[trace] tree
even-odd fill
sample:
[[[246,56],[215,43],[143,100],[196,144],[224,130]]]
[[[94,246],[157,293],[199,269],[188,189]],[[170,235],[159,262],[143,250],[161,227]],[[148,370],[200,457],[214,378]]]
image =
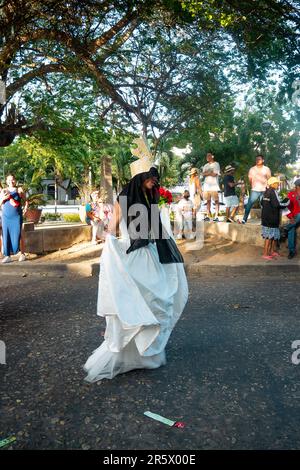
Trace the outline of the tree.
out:
[[[43,85],[38,89],[23,91],[24,112],[27,116],[31,113],[38,117],[43,116],[47,120],[49,127],[35,132],[31,135],[18,137],[13,144],[5,149],[0,149],[0,153],[7,164],[6,170],[15,173],[19,182],[31,183],[33,177],[38,175],[39,179],[47,177],[53,177],[58,185],[62,185],[66,178],[71,178],[82,194],[83,198],[90,192],[91,176],[93,185],[100,186],[101,164],[103,156],[111,156],[113,163],[113,177],[120,187],[130,179],[129,163],[133,160],[130,151],[130,144],[133,137],[130,133],[106,126],[104,122],[100,119],[95,101],[98,97],[93,91],[91,80],[73,80],[61,75],[52,77],[47,81],[48,93],[44,93]],[[119,159],[122,154],[124,159]]]
[[[235,41],[244,61],[247,61],[249,72],[263,76],[269,63],[289,64],[289,78],[293,75],[299,52],[297,45],[297,31],[293,27],[297,19],[297,12],[294,1],[261,0],[253,7],[251,2],[231,0],[224,1],[212,0],[190,2],[173,0],[125,0],[113,1],[103,0],[71,1],[49,0],[42,2],[36,0],[0,0],[0,28],[2,35],[0,41],[0,75],[6,86],[7,102],[0,106],[0,146],[9,145],[17,134],[28,133],[46,126],[46,121],[27,121],[13,102],[18,100],[22,91],[42,81],[47,85],[47,77],[51,74],[66,74],[76,78],[91,77],[103,96],[107,97],[107,111],[116,108],[134,117],[143,125],[141,117],[141,107],[131,103],[127,96],[122,95],[113,80],[106,64],[118,51],[134,33],[141,34],[146,24],[149,28],[158,21],[167,30],[188,27],[192,24],[197,24],[200,35],[205,32],[222,34],[226,45],[231,37]],[[169,100],[168,104],[176,109],[178,102]],[[274,23],[276,27],[276,37],[274,40]],[[152,113],[149,117],[152,126]]]
[[[201,121],[196,125],[182,132],[165,143],[166,147],[170,149],[173,145],[185,146],[187,142],[192,142],[194,150],[181,161],[183,176],[186,170],[186,164],[200,168],[204,165],[206,152],[212,151],[223,169],[227,164],[234,164],[237,169],[237,177],[246,178],[249,168],[253,163],[257,154],[261,153],[265,154],[266,162],[273,172],[286,172],[286,165],[295,161],[297,153],[297,145],[299,138],[299,124],[297,118],[297,108],[288,98],[283,102],[275,87],[268,83],[263,90],[253,89],[244,103],[244,107],[240,109],[235,106],[233,100],[229,100],[221,113],[217,114],[209,121]],[[271,123],[267,135],[264,131],[263,123],[267,121]]]

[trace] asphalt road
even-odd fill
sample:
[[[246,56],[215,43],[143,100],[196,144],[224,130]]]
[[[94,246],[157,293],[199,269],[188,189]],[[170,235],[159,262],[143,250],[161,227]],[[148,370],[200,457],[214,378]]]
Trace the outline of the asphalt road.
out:
[[[5,449],[153,449],[161,450],[188,449],[300,449],[299,419],[300,415],[300,367],[291,363],[291,342],[300,338],[299,275],[267,276],[259,270],[248,275],[222,274],[221,267],[219,275],[194,276],[189,279],[190,300],[170,339],[167,349],[167,366],[156,370],[139,370],[91,385],[84,382],[82,366],[90,354],[102,341],[103,321],[95,315],[98,278],[42,277],[34,275],[0,277],[0,339],[6,343],[7,365],[0,365],[0,385],[1,415],[0,440],[15,434],[17,440]],[[143,416],[145,410],[187,423],[184,429],[172,428]]]

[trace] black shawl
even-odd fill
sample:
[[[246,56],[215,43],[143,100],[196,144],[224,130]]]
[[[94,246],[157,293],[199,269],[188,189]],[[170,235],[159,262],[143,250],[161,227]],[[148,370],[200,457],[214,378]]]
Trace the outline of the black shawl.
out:
[[[123,217],[126,223],[130,239],[130,246],[127,253],[146,246],[151,242],[156,242],[160,263],[164,264],[173,263],[183,263],[184,261],[180,253],[174,240],[167,233],[161,222],[158,205],[159,197],[159,175],[157,169],[153,167],[147,172],[141,173],[132,178],[126,187],[122,190],[117,199],[120,205]],[[142,185],[145,180],[151,178],[156,178],[157,182],[152,190],[143,191]],[[133,205],[140,204],[143,206],[142,211],[135,211]],[[153,224],[153,220],[158,222]],[[148,228],[145,233],[145,227]]]

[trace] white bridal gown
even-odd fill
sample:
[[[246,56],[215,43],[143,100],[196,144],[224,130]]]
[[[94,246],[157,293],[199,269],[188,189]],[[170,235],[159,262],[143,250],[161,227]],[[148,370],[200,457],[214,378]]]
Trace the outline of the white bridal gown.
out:
[[[121,373],[140,368],[157,368],[166,363],[165,348],[173,328],[182,313],[188,297],[188,287],[183,264],[178,263],[166,264],[160,264],[156,244],[151,243],[147,246],[125,254],[130,244],[125,224],[122,220],[121,227],[122,238],[120,240],[108,233],[100,261],[100,269],[97,314],[106,318],[106,330],[103,343],[94,351],[85,364],[84,369],[87,373],[85,380],[89,382],[93,382],[106,378],[111,379]]]

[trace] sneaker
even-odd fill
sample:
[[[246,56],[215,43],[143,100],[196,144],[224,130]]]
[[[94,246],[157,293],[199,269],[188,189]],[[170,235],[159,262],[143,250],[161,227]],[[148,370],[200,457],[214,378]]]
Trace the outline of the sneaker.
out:
[[[226,219],[227,224],[228,223],[232,223],[232,219],[231,221],[228,217],[228,219]]]
[[[219,222],[219,218],[217,217],[216,216],[213,220],[213,222]]]
[[[204,221],[210,221],[210,218],[206,216],[204,219]]]
[[[18,260],[19,262],[23,262],[26,261],[26,255],[23,253],[22,252]]]
[[[2,263],[8,263],[12,262],[12,261],[10,257],[11,256],[5,256],[2,261]]]
[[[291,259],[295,257],[295,252],[291,252],[290,250],[288,257],[288,259]]]
[[[243,224],[246,224],[246,221],[244,220],[243,219],[241,223]]]

